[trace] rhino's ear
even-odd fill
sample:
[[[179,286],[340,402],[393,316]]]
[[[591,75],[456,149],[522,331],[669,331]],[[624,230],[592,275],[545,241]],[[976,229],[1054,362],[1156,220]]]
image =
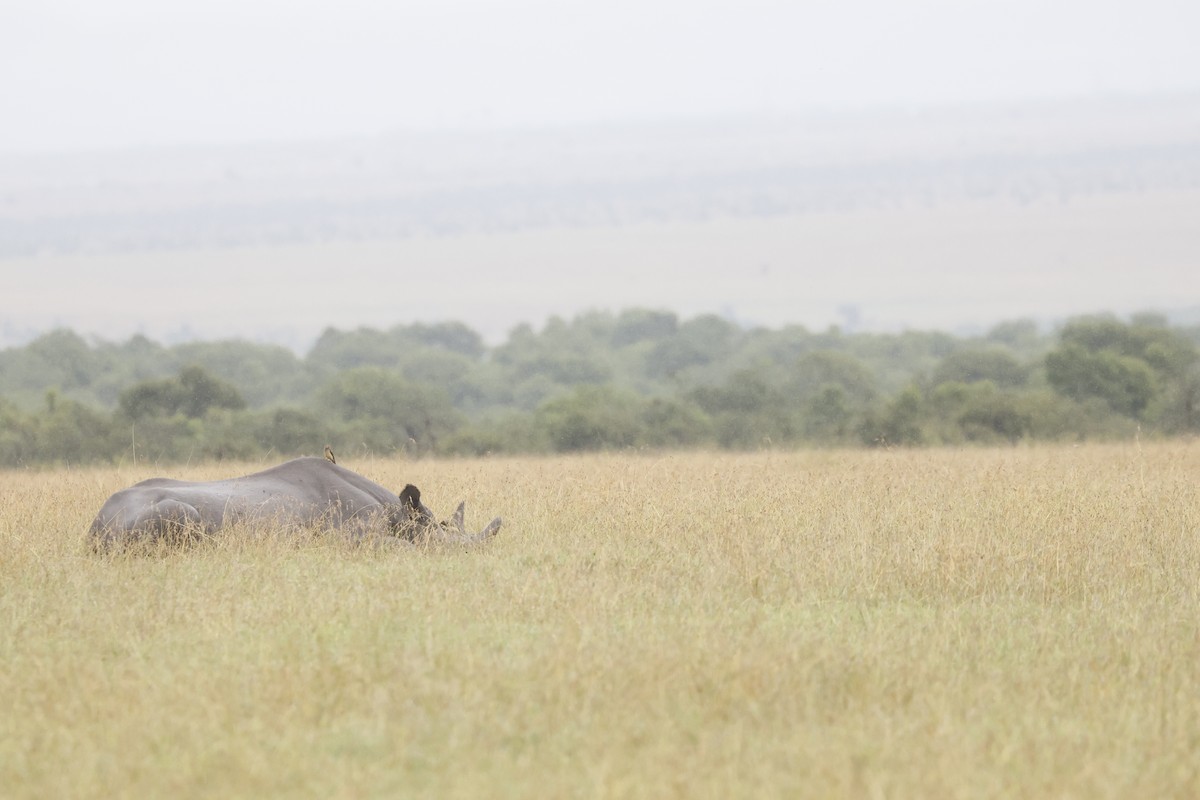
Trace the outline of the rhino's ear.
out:
[[[420,503],[420,492],[418,488],[411,484],[407,484],[402,491],[399,496],[402,502],[408,507],[414,509],[418,508]]]

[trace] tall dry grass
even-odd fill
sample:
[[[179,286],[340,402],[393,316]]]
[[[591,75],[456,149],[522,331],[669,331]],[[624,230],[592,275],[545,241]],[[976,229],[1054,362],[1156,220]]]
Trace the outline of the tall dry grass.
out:
[[[296,544],[236,533],[205,545],[148,556],[91,556],[81,534],[109,492],[157,471],[143,468],[3,473],[0,488],[0,794],[10,797],[733,797],[1200,797],[1200,444],[1170,444],[962,451],[769,453],[360,463],[346,465],[391,486],[417,482],[429,504],[444,515],[463,497],[476,529],[497,512],[507,521],[497,540],[479,549],[364,551],[325,537]],[[210,465],[168,471],[197,479],[225,476],[256,465]]]

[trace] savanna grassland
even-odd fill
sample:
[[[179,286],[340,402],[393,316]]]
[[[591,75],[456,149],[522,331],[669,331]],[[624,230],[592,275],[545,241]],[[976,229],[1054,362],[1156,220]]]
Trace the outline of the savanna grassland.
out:
[[[345,465],[390,486],[418,483],[429,506],[446,515],[462,497],[475,530],[497,512],[506,520],[498,539],[478,549],[367,551],[322,536],[296,544],[239,532],[190,548],[148,555],[91,555],[81,535],[108,493],[151,474],[210,479],[251,469],[254,464],[4,472],[0,479],[0,782],[5,797],[902,797],[1194,797],[1200,795],[1200,443],[998,449],[604,456],[464,461],[367,461]]]

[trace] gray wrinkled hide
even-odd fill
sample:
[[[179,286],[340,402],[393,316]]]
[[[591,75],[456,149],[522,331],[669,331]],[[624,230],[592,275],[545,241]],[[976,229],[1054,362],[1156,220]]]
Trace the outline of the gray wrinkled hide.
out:
[[[480,534],[467,534],[463,526],[463,505],[459,506],[451,523],[438,523],[431,511],[420,501],[420,491],[408,484],[399,496],[383,486],[323,458],[302,457],[247,476],[208,482],[191,482],[160,478],[148,479],[112,495],[101,508],[89,530],[89,539],[94,547],[102,550],[119,543],[160,539],[188,533],[209,534],[238,523],[263,523],[288,528],[344,530],[356,539],[385,537],[393,541],[471,543],[486,539],[498,531],[501,519],[495,518]]]

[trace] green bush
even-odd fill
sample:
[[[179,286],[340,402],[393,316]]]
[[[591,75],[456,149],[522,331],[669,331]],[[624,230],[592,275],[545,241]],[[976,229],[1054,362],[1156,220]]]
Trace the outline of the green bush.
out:
[[[607,387],[580,387],[569,394],[549,400],[535,411],[535,421],[544,431],[552,449],[561,452],[623,448],[636,445],[642,432],[641,401],[636,396]]]

